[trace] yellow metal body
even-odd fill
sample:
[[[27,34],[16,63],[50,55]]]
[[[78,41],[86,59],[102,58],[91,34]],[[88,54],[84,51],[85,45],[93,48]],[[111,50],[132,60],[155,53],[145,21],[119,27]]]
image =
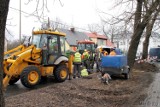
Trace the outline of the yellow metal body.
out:
[[[23,45],[21,45],[17,47],[4,53],[4,62],[3,60],[4,72],[5,76],[3,80],[3,81],[4,88],[6,88],[8,84],[12,77],[16,77],[20,76],[24,68],[28,66],[29,65],[34,65],[38,67],[40,71],[42,77],[43,76],[48,76],[53,74],[55,66],[49,66],[45,67],[42,65],[41,64],[42,56],[41,51],[43,51],[39,48],[37,48],[33,45],[27,47]],[[65,34],[57,32],[50,31],[44,30],[40,30],[42,31],[36,31],[32,33],[35,34],[52,34],[61,36],[65,36]],[[34,71],[32,71],[29,73],[28,80],[31,81],[29,82],[34,84],[37,80],[37,78],[36,78],[38,74]],[[65,63],[67,66],[71,75],[72,71],[72,57],[70,57],[68,62]],[[63,77],[64,77],[68,74],[64,74],[66,73],[62,71],[60,75]]]

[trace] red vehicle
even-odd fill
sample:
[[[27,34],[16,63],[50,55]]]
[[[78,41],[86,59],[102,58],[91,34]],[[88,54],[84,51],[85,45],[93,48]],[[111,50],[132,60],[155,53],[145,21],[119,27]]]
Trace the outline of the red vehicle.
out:
[[[86,40],[80,40],[82,41],[78,41],[77,44],[77,48],[78,48],[80,53],[83,54],[84,50],[87,49],[85,50],[89,51],[90,56],[88,60],[89,62],[88,66],[90,67],[87,69],[93,69],[95,57],[95,50],[97,46],[97,43],[96,45],[94,41]]]
[[[77,44],[77,48],[79,49],[80,53],[83,53],[85,49],[86,49],[91,52],[94,52],[97,46],[97,43],[96,45],[94,41],[86,40],[80,40],[82,41],[78,41]]]

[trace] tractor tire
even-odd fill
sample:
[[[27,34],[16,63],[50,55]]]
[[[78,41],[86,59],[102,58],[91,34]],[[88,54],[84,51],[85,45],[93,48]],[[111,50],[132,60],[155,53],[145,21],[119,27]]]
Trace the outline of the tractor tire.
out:
[[[12,77],[10,81],[9,82],[10,85],[12,85],[16,83],[20,78],[21,77]]]
[[[41,75],[39,69],[35,66],[31,65],[27,67],[23,69],[23,70],[20,76],[21,81],[24,86],[28,88],[34,88],[38,83],[39,85],[39,83],[41,79]]]
[[[125,73],[127,74],[124,74],[124,77],[127,81],[130,77],[129,73]]]
[[[69,74],[68,69],[66,66],[67,65],[59,65],[54,72],[54,76],[56,80],[56,81],[60,82],[64,82],[68,77]]]

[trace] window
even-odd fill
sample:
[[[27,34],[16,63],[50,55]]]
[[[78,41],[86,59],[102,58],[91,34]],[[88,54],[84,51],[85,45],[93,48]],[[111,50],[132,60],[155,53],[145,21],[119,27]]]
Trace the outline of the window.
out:
[[[58,49],[57,36],[53,36],[52,34],[52,36],[49,40],[49,53],[58,53]]]
[[[87,50],[91,50],[92,49],[92,45],[90,44],[86,44],[86,48]]]
[[[61,51],[64,55],[65,51],[65,38],[64,37],[60,37],[60,43]]]
[[[41,38],[40,44],[40,48],[43,48],[44,45],[47,45],[47,35],[45,34],[43,34]]]
[[[84,50],[85,48],[85,44],[78,44],[78,49],[80,50]]]
[[[40,45],[40,41],[41,35],[34,35],[33,37],[32,44],[36,46],[38,48],[40,48],[39,43]]]

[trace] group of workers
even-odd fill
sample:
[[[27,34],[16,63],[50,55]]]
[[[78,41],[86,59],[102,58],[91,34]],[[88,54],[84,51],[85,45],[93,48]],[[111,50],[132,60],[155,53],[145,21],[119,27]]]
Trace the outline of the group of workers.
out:
[[[87,60],[89,57],[89,51],[88,51],[85,49],[83,54],[81,55],[78,49],[77,50],[74,55],[73,62],[74,67],[73,74],[73,78],[76,78],[77,75],[79,79],[81,76],[87,76],[88,74],[87,69],[88,67]],[[81,70],[81,64],[83,66],[83,70],[82,71],[84,72],[79,71]],[[84,70],[85,68],[85,72]]]
[[[73,62],[74,67],[73,72],[73,78],[79,77],[78,78],[85,76],[89,75],[88,74],[88,70],[91,68],[88,66],[92,66],[88,64],[90,60],[89,58],[90,56],[94,57],[93,60],[96,61],[97,69],[98,71],[99,66],[98,68],[99,64],[98,65],[99,61],[99,58],[100,60],[101,56],[105,56],[109,55],[113,56],[116,55],[116,51],[115,53],[114,49],[110,49],[110,52],[109,53],[101,48],[94,54],[96,55],[93,55],[93,52],[91,56],[90,54],[90,52],[85,49],[82,55],[80,53],[78,49],[77,50],[74,55]],[[83,69],[81,72],[81,66],[84,66],[82,67]]]

